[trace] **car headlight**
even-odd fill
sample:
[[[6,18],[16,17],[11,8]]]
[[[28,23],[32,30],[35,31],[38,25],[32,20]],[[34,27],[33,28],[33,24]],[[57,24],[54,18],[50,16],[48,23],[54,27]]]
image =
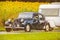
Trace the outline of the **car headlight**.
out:
[[[23,20],[25,19],[21,19],[21,22],[25,21]]]

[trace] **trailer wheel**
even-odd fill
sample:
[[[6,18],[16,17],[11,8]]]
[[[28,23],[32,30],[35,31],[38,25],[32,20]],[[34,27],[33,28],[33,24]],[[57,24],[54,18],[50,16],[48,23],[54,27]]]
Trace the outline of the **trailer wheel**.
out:
[[[31,28],[29,24],[28,23],[25,27],[25,32],[30,32],[31,30]]]
[[[6,28],[6,31],[9,32],[13,29],[10,28]]]

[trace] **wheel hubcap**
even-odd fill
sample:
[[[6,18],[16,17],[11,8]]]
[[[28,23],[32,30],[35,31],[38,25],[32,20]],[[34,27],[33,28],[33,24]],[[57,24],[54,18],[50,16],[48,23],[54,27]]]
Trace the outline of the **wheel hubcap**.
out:
[[[46,29],[48,32],[49,28],[49,27],[50,26],[46,25]]]
[[[27,32],[28,30],[29,32],[30,27],[28,24],[26,27]]]

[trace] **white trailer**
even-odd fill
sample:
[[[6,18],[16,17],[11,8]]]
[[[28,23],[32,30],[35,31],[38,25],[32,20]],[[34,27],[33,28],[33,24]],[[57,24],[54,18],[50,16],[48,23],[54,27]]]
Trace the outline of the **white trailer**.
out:
[[[44,14],[46,18],[46,19],[49,23],[52,28],[57,27],[55,26],[60,26],[60,3],[53,3],[49,4],[43,4],[39,6],[39,11],[37,12]]]

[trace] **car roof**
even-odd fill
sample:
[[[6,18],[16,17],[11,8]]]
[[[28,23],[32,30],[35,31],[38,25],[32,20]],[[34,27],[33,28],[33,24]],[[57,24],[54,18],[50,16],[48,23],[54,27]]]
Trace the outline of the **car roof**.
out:
[[[27,18],[29,17],[29,18],[31,17],[31,19],[34,13],[34,12],[22,12],[22,13],[19,13],[19,15],[18,18],[23,18],[24,15],[25,17],[27,16]],[[26,16],[25,15],[26,15]]]
[[[29,14],[27,15],[31,14],[34,14],[34,12],[23,12],[18,15],[25,14]]]
[[[43,15],[43,14],[35,12],[21,12],[23,13],[19,13],[19,15],[29,15],[38,14]]]

